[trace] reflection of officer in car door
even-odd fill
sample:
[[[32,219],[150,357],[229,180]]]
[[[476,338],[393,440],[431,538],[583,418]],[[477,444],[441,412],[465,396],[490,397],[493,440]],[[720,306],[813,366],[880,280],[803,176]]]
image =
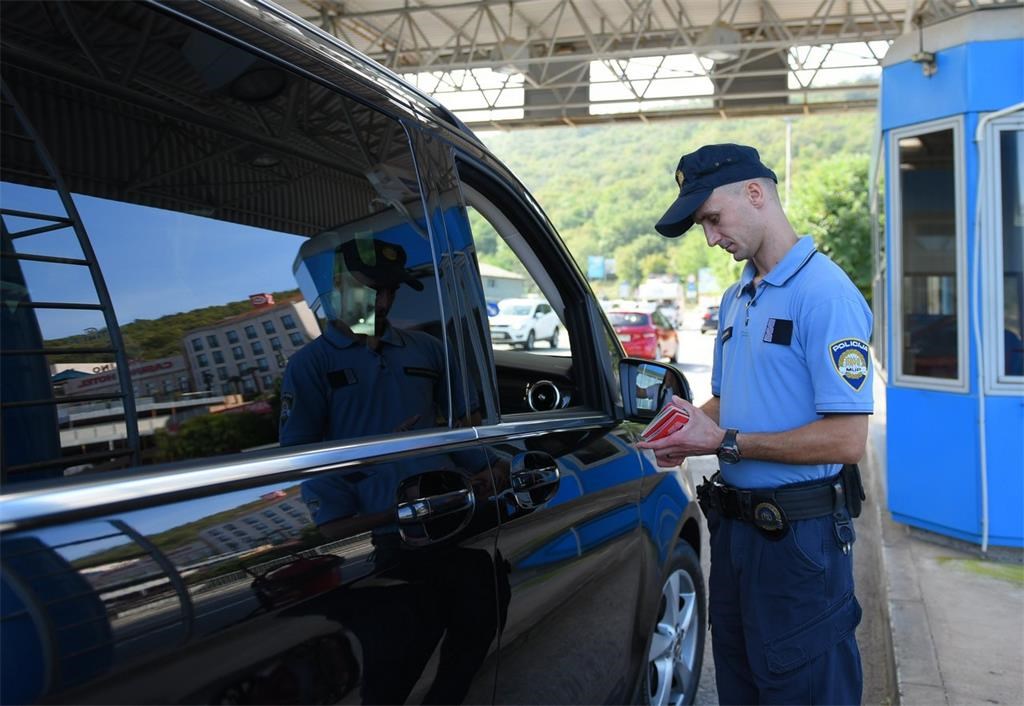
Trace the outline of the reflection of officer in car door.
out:
[[[462,699],[497,630],[498,615],[507,607],[507,589],[499,607],[491,558],[487,551],[441,546],[410,550],[403,546],[395,521],[395,504],[424,492],[420,485],[446,468],[454,474],[479,469],[477,476],[488,474],[487,457],[476,450],[379,464],[365,470],[325,474],[304,482],[300,492],[322,534],[334,540],[372,531],[377,569],[402,583],[351,590],[327,610],[358,634],[364,650],[363,703],[401,703],[406,699],[439,641],[444,637],[438,671],[425,699],[427,703],[457,703]],[[375,239],[349,239],[335,249],[331,290],[316,293],[329,323],[323,335],[290,359],[282,388],[281,445],[287,445],[432,427],[444,420],[446,367],[443,345],[430,334],[393,328],[387,318],[402,283],[422,292],[424,286],[405,269],[406,253],[400,245]],[[370,318],[371,300],[374,325],[372,333],[355,330]],[[469,478],[475,493],[484,490],[479,478]]]

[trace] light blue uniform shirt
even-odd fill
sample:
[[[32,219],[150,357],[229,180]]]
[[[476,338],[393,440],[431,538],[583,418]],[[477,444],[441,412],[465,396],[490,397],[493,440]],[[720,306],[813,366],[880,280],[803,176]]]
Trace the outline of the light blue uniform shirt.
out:
[[[873,319],[865,300],[848,276],[826,256],[816,251],[812,237],[802,237],[752,293],[755,267],[748,261],[740,281],[726,290],[721,302],[712,376],[712,394],[720,398],[720,427],[739,429],[742,454],[742,432],[781,432],[801,427],[832,413],[873,413],[870,355],[868,345]],[[830,477],[839,471],[840,464],[798,465],[748,459],[735,464],[720,464],[725,482],[740,488],[764,488]]]

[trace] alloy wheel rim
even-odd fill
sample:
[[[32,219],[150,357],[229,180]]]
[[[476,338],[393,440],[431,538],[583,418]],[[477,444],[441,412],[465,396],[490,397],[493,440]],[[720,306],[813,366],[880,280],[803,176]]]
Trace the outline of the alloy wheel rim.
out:
[[[696,660],[698,628],[696,593],[692,579],[687,572],[678,569],[668,578],[663,586],[658,619],[651,638],[648,656],[647,689],[648,702],[653,706],[680,706],[688,702],[696,683],[697,676],[694,672]]]

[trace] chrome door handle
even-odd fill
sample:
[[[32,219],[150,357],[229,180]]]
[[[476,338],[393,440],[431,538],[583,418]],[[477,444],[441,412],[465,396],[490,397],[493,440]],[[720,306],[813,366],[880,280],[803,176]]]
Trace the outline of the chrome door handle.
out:
[[[399,503],[397,507],[397,519],[400,524],[413,524],[436,519],[461,512],[472,511],[475,504],[475,499],[473,493],[467,489],[458,490]]]
[[[560,472],[556,465],[533,469],[519,471],[512,476],[512,482],[513,490],[517,492],[522,491],[535,490],[558,483],[560,480]]]
[[[560,480],[560,471],[554,459],[547,453],[536,451],[527,451],[516,456],[511,462],[509,480],[516,504],[522,509],[531,510],[547,502],[556,493]]]

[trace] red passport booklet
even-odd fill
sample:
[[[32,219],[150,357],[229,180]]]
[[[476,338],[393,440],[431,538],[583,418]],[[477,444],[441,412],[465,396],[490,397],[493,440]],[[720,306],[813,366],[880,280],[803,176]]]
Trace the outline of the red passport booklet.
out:
[[[684,426],[689,420],[688,414],[682,409],[669,401],[641,433],[641,439],[646,442],[655,441],[673,433]]]

